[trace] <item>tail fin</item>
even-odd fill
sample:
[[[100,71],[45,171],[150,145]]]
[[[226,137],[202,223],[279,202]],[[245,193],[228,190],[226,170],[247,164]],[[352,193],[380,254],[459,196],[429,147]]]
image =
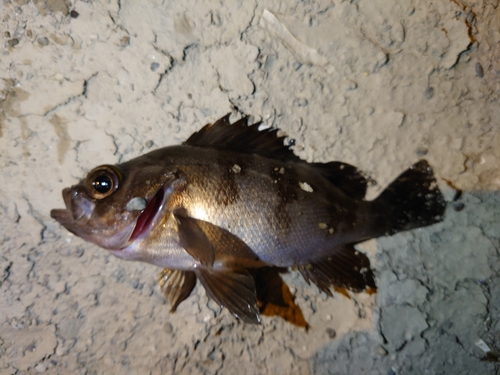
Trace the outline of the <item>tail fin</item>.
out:
[[[412,166],[387,187],[382,193],[374,202],[380,207],[386,211],[390,220],[388,229],[385,234],[393,234],[398,232],[431,225],[438,222],[442,221],[446,205],[443,196],[438,187],[432,169],[429,165],[426,160],[422,160]]]

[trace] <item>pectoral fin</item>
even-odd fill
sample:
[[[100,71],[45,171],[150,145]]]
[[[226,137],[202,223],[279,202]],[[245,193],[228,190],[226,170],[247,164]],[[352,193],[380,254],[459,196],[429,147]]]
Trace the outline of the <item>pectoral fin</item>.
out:
[[[179,243],[186,251],[190,255],[204,266],[208,268],[212,267],[215,259],[228,267],[236,266],[246,268],[251,268],[264,265],[257,255],[240,239],[228,231],[220,227],[205,221],[192,218],[188,216],[183,210],[179,209],[174,214],[178,224]]]
[[[186,251],[190,255],[201,264],[194,269],[194,272],[206,290],[208,295],[221,306],[225,307],[238,318],[248,323],[260,323],[254,280],[245,267],[263,264],[253,251],[240,239],[224,229],[207,222],[189,217],[184,210],[180,209],[173,213],[178,224],[179,243]],[[171,292],[176,302],[176,293]],[[216,258],[218,266],[213,266]],[[172,281],[171,285],[178,284]]]
[[[358,292],[365,290],[367,287],[376,289],[375,283],[368,258],[363,254],[355,249],[353,245],[347,245],[339,249],[336,249],[330,256],[320,259],[305,265],[299,265],[298,269],[307,282],[313,282],[317,287],[328,295],[332,297],[331,287],[346,288]]]
[[[170,304],[171,308],[170,312],[175,312],[179,304],[183,301],[190,295],[196,284],[196,277],[195,273],[191,271],[186,271],[165,269],[159,274],[158,280],[161,289]]]
[[[214,250],[210,241],[205,233],[198,224],[198,220],[189,217],[179,210],[174,215],[178,224],[178,232],[180,245],[185,249],[188,254],[205,266],[212,266],[215,258]]]
[[[234,269],[210,269],[199,267],[195,271],[200,281],[204,287],[208,295],[217,302],[220,306],[225,307],[235,316],[245,322],[259,324],[260,320],[254,281],[250,274],[244,268]]]

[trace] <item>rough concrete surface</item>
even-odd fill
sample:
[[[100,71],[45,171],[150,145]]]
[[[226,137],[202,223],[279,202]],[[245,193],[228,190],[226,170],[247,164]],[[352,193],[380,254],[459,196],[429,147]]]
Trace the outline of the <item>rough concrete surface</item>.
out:
[[[213,374],[499,374],[500,336],[500,164],[500,12],[498,0],[413,0],[249,1],[1,0],[0,53],[0,374]],[[306,330],[276,317],[263,317],[262,326],[241,324],[207,297],[201,286],[172,314],[156,283],[157,267],[122,261],[68,233],[49,216],[50,209],[63,207],[61,192],[98,164],[124,161],[156,148],[182,142],[195,130],[227,113],[246,114],[280,128],[296,141],[296,153],[310,161],[340,160],[356,165],[379,182],[369,195],[374,198],[390,180],[423,156],[433,165],[449,204],[445,221],[436,225],[361,244],[373,263],[379,293],[327,298],[293,271],[284,277],[311,328]]]

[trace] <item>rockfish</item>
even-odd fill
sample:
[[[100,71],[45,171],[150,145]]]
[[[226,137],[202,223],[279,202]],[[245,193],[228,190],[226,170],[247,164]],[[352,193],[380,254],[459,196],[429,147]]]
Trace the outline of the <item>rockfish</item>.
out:
[[[312,282],[330,296],[332,287],[342,287],[359,292],[368,287],[376,288],[368,258],[354,248],[354,244],[373,238],[430,225],[443,219],[445,203],[428,162],[422,160],[412,166],[387,187],[376,199],[368,202],[364,199],[369,179],[355,167],[341,162],[309,163],[297,157],[283,136],[278,136],[278,129],[259,130],[260,123],[248,125],[246,117],[230,125],[229,114],[213,124],[208,124],[181,145],[162,148],[118,165],[103,165],[94,169],[80,182],[62,192],[66,209],[51,210],[51,216],[72,233],[107,250],[122,259],[146,262],[164,268],[159,281],[173,310],[190,295],[198,278],[210,297],[241,320],[255,323],[260,321],[254,281],[248,269],[264,267],[293,267],[299,270],[307,282]]]

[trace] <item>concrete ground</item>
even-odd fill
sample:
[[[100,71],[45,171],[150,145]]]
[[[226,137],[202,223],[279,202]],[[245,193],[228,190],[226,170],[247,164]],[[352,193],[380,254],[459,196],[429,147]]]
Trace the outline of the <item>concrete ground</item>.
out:
[[[135,1],[3,0],[0,4],[0,374],[384,374],[499,374],[500,342],[500,130],[500,12],[498,0],[466,0],[240,1]],[[341,160],[357,166],[379,182],[368,194],[373,198],[396,176],[417,160],[425,157],[433,167],[449,204],[443,223],[361,244],[372,262],[379,293],[328,297],[305,283],[296,271],[283,276],[310,327],[308,331],[277,316],[264,316],[260,326],[239,323],[225,310],[220,310],[199,285],[173,315],[155,282],[159,268],[121,260],[69,233],[49,216],[50,209],[63,207],[61,189],[75,183],[97,164],[123,162],[153,149],[182,142],[198,128],[228,113],[249,115],[281,130],[296,140],[296,153],[309,161]]]

